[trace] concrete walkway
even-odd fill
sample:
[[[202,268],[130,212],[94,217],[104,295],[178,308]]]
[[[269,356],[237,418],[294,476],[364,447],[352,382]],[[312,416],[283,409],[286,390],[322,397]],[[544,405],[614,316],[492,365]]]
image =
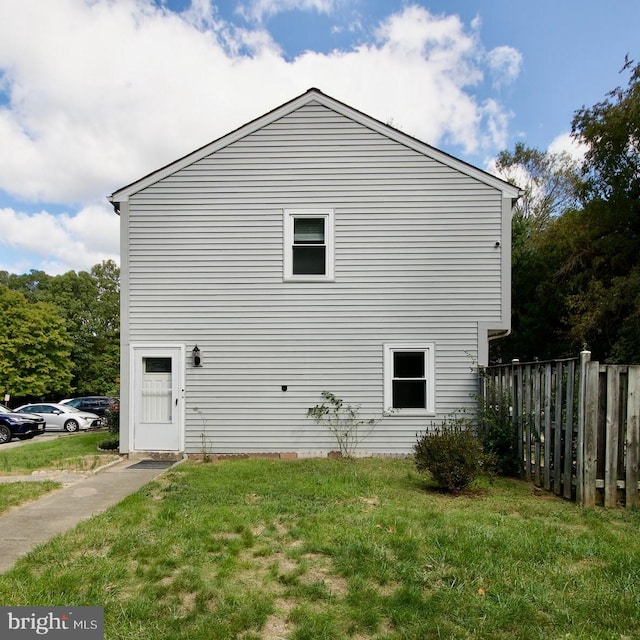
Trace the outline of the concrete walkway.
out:
[[[3,543],[3,550],[0,556],[0,572],[8,571],[18,558],[51,538],[72,528],[82,521],[109,508],[165,472],[168,467],[157,461],[122,460],[91,474],[58,473],[48,474],[41,473],[23,477],[9,476],[0,478],[0,482],[31,481],[51,479],[68,485],[26,505],[12,509],[0,516],[0,539]]]

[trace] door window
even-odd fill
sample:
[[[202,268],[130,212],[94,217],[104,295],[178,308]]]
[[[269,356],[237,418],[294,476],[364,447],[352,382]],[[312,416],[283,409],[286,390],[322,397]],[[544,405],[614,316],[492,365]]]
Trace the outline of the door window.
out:
[[[171,357],[144,357],[143,362],[143,368],[141,416],[141,423],[168,423],[172,421],[172,392]]]

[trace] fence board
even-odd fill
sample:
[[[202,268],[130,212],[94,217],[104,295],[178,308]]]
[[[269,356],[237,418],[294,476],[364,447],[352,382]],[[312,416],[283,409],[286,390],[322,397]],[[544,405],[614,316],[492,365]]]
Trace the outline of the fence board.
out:
[[[618,458],[618,440],[620,420],[619,412],[620,368],[616,366],[608,366],[606,370],[607,387],[606,404],[605,443],[604,449],[605,453],[605,466],[604,507],[615,507],[617,502]]]
[[[532,405],[531,382],[531,365],[525,365],[524,372],[524,378],[523,382],[525,395],[525,414],[526,418],[525,423],[526,428],[525,435],[525,478],[528,482],[532,480],[532,464],[531,460],[532,444],[532,426],[529,418],[531,414]]]
[[[562,495],[562,449],[563,431],[562,427],[563,387],[563,375],[562,364],[556,361],[555,368],[555,406],[553,436],[553,490],[556,495]]]
[[[541,486],[541,441],[542,427],[541,429],[542,419],[541,390],[541,382],[538,367],[535,367],[533,379],[534,407],[535,443],[534,444],[534,481],[537,486]]]
[[[517,435],[517,445],[518,459],[520,462],[520,473],[524,473],[524,448],[523,444],[524,430],[524,421],[522,420],[523,410],[523,397],[522,374],[522,368],[515,363],[512,363],[513,388],[514,392],[512,417],[515,427]]]
[[[568,363],[567,372],[567,379],[565,405],[566,409],[565,415],[564,434],[564,453],[563,476],[563,496],[567,499],[572,499],[572,480],[574,469],[574,400],[576,367],[574,361]]]
[[[627,426],[626,449],[625,498],[625,505],[630,508],[637,507],[639,503],[638,490],[639,473],[638,469],[640,446],[640,366],[630,366],[628,370],[628,386],[629,390],[627,398]]]
[[[551,491],[551,450],[552,440],[551,431],[552,379],[552,368],[551,363],[544,364],[544,395],[542,404],[544,407],[544,428],[543,453],[541,459],[543,478],[543,485],[546,491]]]

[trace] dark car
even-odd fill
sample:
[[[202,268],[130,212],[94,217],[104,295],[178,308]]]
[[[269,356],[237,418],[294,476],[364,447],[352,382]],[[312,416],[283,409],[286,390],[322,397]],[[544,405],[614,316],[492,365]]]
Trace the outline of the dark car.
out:
[[[12,411],[3,405],[0,405],[0,444],[10,442],[14,436],[20,439],[28,439],[45,432],[45,420],[39,416],[31,415],[27,415]]]
[[[104,396],[88,396],[62,400],[58,403],[61,404],[71,406],[83,411],[90,412],[102,417],[105,415],[106,411],[115,407],[117,399],[115,398]]]

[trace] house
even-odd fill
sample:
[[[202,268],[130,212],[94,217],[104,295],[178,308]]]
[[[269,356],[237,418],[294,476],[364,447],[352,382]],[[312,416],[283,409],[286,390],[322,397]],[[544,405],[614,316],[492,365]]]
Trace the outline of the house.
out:
[[[516,187],[436,149],[313,88],[250,123],[119,190],[109,198],[121,218],[121,452],[218,453],[291,453],[320,456],[338,448],[328,432],[306,417],[307,409],[321,402],[324,389],[360,408],[361,417],[375,417],[392,408],[361,446],[362,454],[401,454],[411,452],[417,434],[458,409],[473,407],[478,365],[487,364],[489,339],[507,334],[510,327],[510,222]]]

